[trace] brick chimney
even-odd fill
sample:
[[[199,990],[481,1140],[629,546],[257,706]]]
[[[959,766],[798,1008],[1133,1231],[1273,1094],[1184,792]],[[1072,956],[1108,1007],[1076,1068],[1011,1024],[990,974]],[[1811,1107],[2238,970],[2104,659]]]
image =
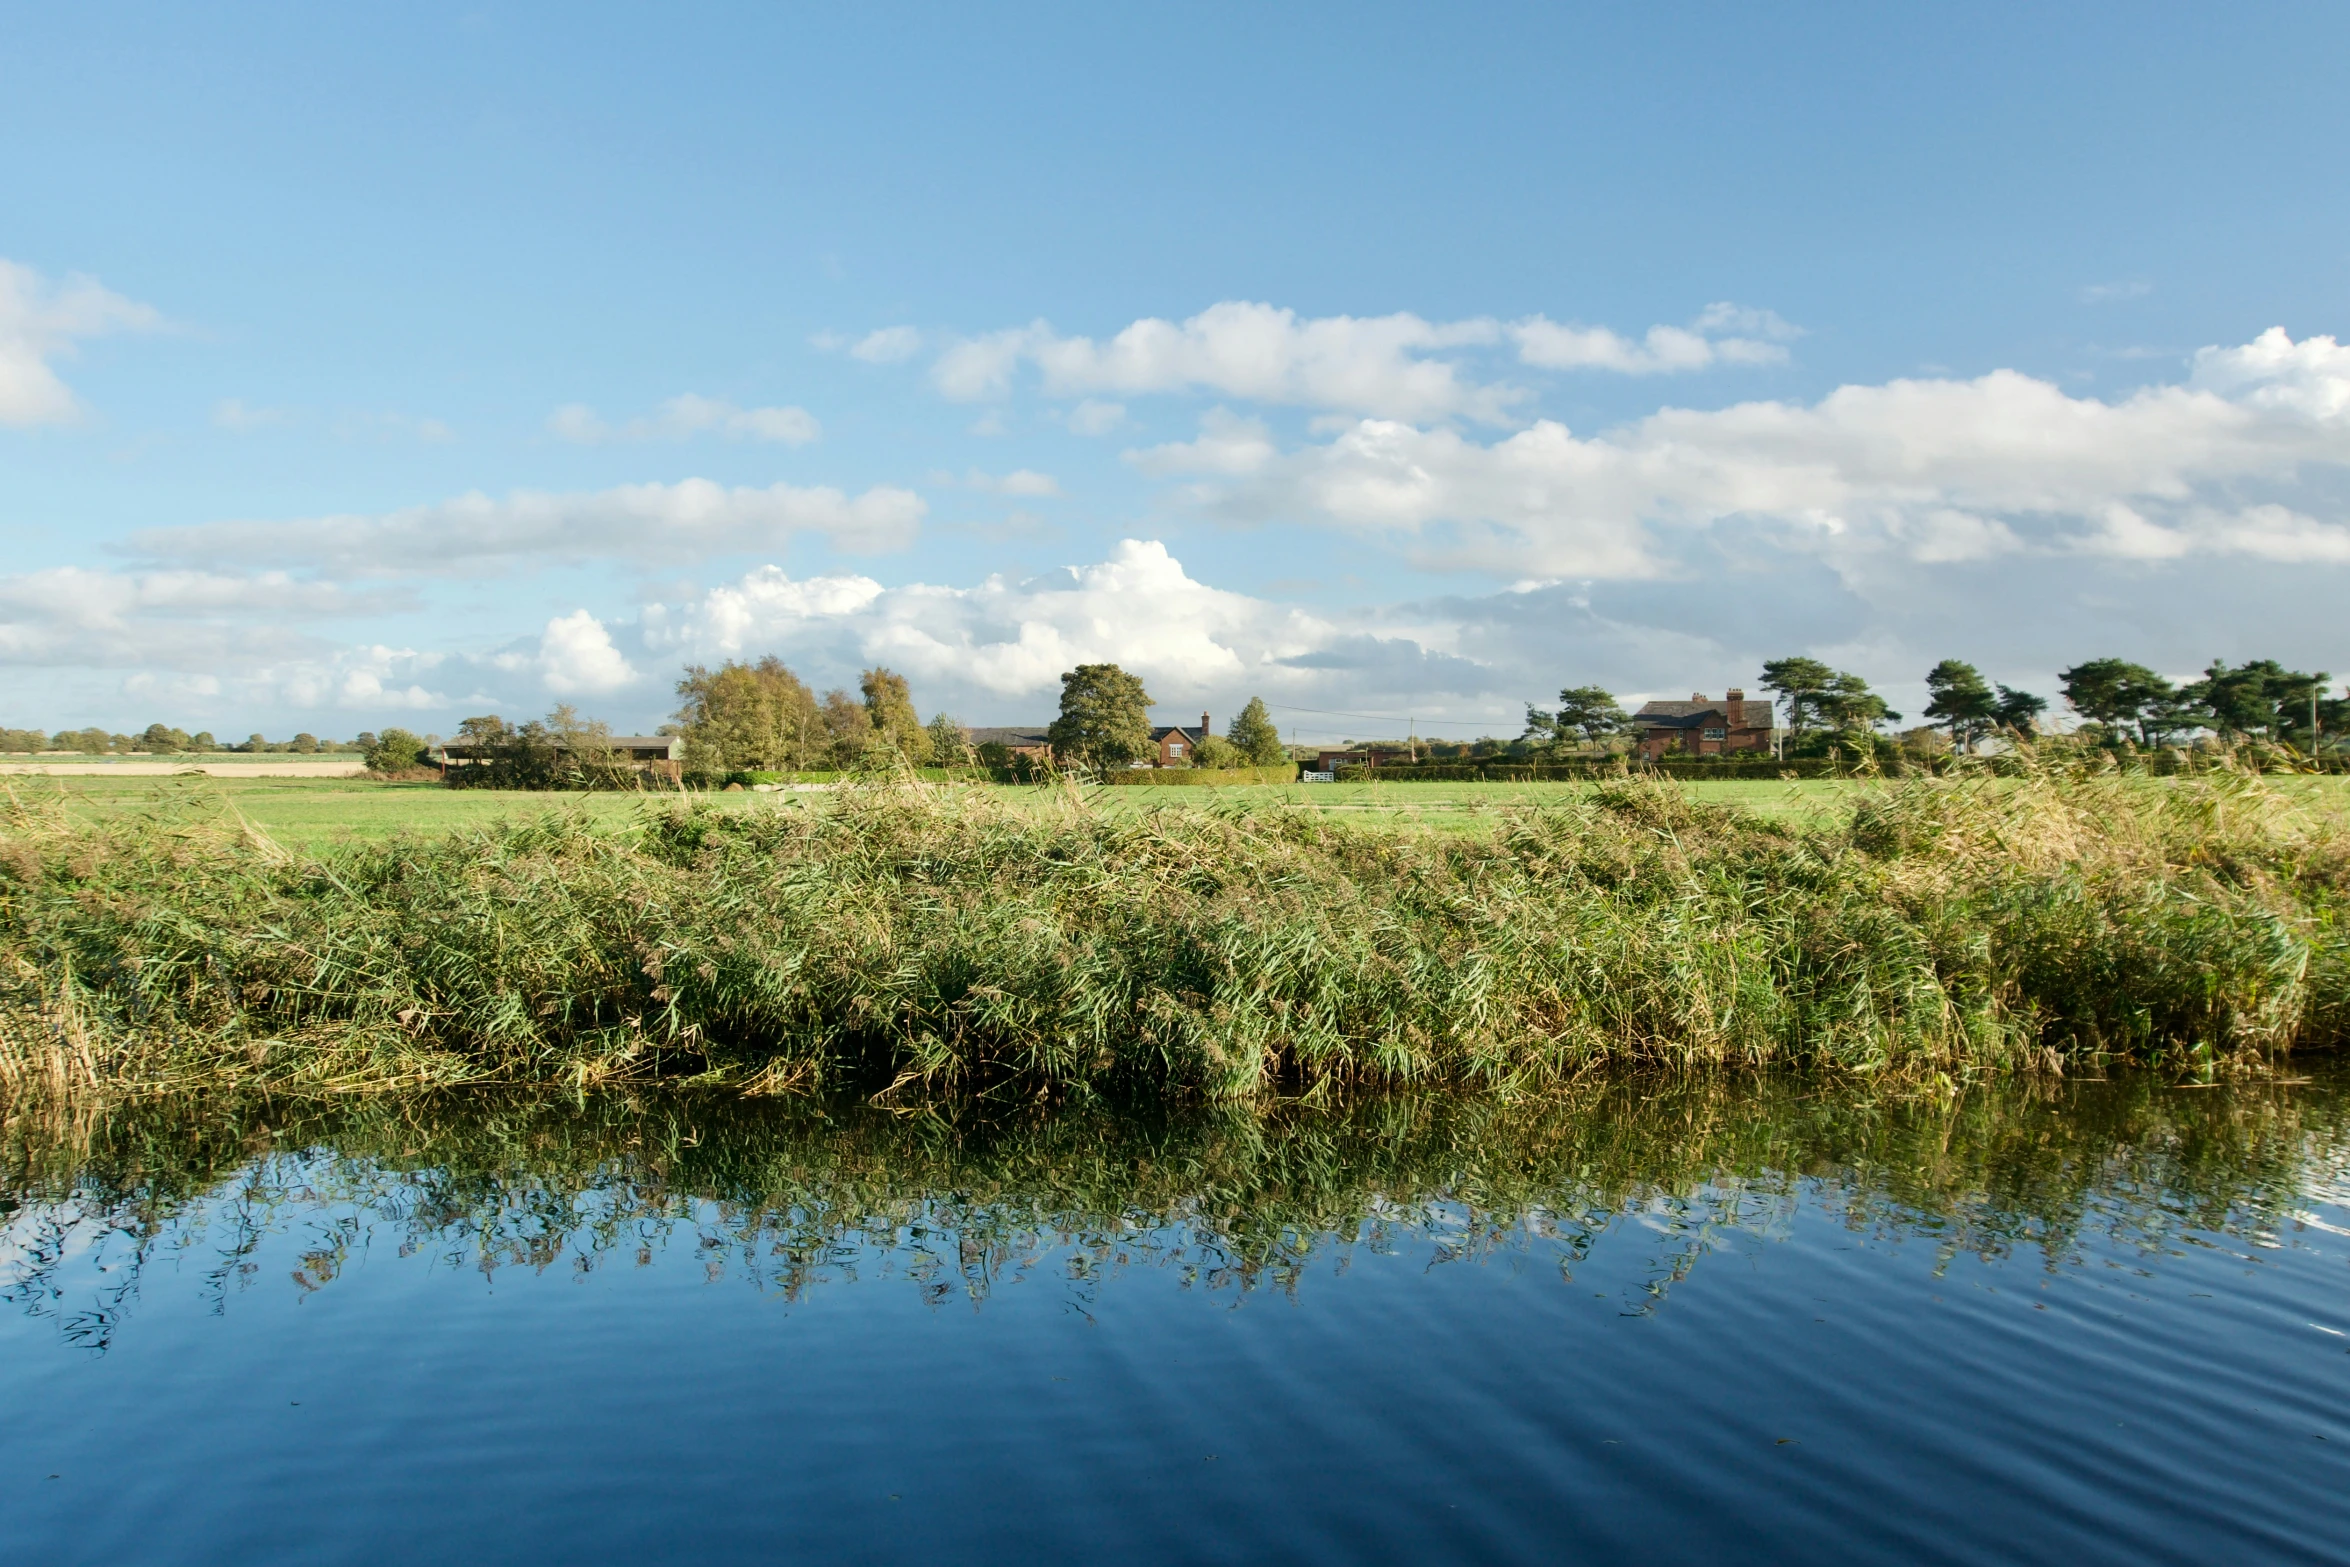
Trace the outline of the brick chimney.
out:
[[[1204,741],[1210,734],[1210,714],[1203,710],[1200,721],[1199,738]]]

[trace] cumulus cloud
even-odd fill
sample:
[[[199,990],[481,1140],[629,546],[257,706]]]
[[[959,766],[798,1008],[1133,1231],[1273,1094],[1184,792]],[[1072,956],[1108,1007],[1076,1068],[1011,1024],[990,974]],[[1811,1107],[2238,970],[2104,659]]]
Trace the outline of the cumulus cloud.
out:
[[[605,625],[586,608],[548,621],[534,650],[497,655],[492,661],[502,671],[531,673],[547,691],[562,697],[609,694],[635,683],[641,676],[615,645]]]
[[[1226,301],[1179,323],[1157,318],[1138,319],[1108,340],[1060,335],[1043,321],[954,342],[934,363],[931,378],[943,394],[962,401],[1002,395],[1023,365],[1033,365],[1048,396],[1137,395],[1203,391],[1265,403],[1362,411],[1400,418],[1498,417],[1524,394],[1509,388],[1476,385],[1436,352],[1498,341],[1499,327],[1489,319],[1437,324],[1405,312],[1381,317],[1300,318],[1294,311],[1259,303]]]
[[[0,257],[0,425],[25,426],[66,421],[81,412],[78,400],[54,370],[53,362],[71,355],[78,340],[120,331],[151,330],[163,324],[154,308],[128,299],[86,277],[74,276],[52,285],[31,267]]]
[[[1142,472],[1155,476],[1194,474],[1248,476],[1267,472],[1281,455],[1268,427],[1260,420],[1238,415],[1220,407],[1208,410],[1201,418],[1199,437],[1193,441],[1168,443],[1125,453],[1125,458]]]
[[[1546,576],[1636,577],[1673,571],[1674,535],[1740,518],[1773,526],[1779,546],[1841,558],[1873,550],[1922,562],[1974,560],[2028,552],[2152,559],[2211,553],[2299,560],[2335,560],[2350,530],[2251,489],[2287,489],[2350,464],[2350,352],[2324,336],[2295,342],[2278,328],[2243,346],[2199,353],[2187,384],[2149,388],[2114,403],[2071,396],[2044,380],[2002,370],[1971,380],[1910,380],[1842,387],[1811,406],[1759,401],[1708,412],[1670,408],[1588,439],[1549,419],[1491,444],[1397,420],[1361,419],[1327,441],[1286,452],[1230,415],[1204,422],[1200,439],[1132,454],[1146,473],[1201,476],[1191,495],[1238,520],[1293,518],[1412,539],[1427,561]]]
[[[1067,419],[1077,433],[1101,433],[1121,422],[1124,407],[1090,396],[1205,393],[1252,402],[1347,412],[1422,423],[1456,418],[1505,423],[1531,394],[1524,388],[1476,379],[1464,369],[1461,353],[1511,343],[1522,363],[1544,369],[1596,369],[1636,374],[1782,362],[1798,330],[1771,312],[1717,302],[1686,327],[1657,326],[1635,341],[1604,327],[1563,326],[1538,316],[1505,325],[1488,317],[1435,323],[1413,314],[1311,318],[1264,303],[1225,300],[1180,323],[1158,318],[1138,319],[1107,340],[1059,334],[1045,321],[956,340],[936,358],[931,373],[935,387],[951,398],[970,401],[1003,396],[1028,366],[1047,395],[1084,397]]]
[[[906,489],[878,485],[854,497],[831,487],[726,487],[698,477],[673,484],[641,484],[583,493],[515,491],[500,500],[478,492],[379,515],[337,515],[290,521],[225,522],[146,530],[133,536],[133,549],[154,559],[210,565],[243,564],[311,570],[331,575],[451,575],[602,559],[666,566],[718,554],[778,550],[797,534],[819,533],[839,549],[870,554],[910,546],[927,509],[921,497]]]
[[[581,444],[685,439],[703,433],[797,446],[814,442],[822,432],[819,422],[803,408],[792,406],[743,408],[724,400],[686,394],[665,400],[654,414],[615,425],[607,422],[587,405],[571,404],[558,408],[547,420],[548,431],[562,439]]]
[[[1700,370],[1720,364],[1753,365],[1784,363],[1788,356],[1786,344],[1802,333],[1773,312],[1719,302],[1709,306],[1689,327],[1653,326],[1637,341],[1606,328],[1561,325],[1539,315],[1509,324],[1508,332],[1524,364],[1560,370],[1593,369],[1640,375]]]
[[[1081,662],[1114,661],[1140,674],[1163,703],[1322,691],[1371,659],[1413,666],[1423,687],[1485,691],[1493,678],[1482,666],[1403,638],[1341,628],[1301,609],[1208,586],[1192,578],[1158,541],[1125,540],[1100,562],[1024,579],[996,575],[970,588],[922,584],[894,587],[852,575],[797,579],[769,566],[682,604],[650,606],[641,623],[646,649],[689,661],[781,654],[831,678],[880,661],[907,675],[919,690],[992,709],[1024,704],[1047,713],[1062,673]]]

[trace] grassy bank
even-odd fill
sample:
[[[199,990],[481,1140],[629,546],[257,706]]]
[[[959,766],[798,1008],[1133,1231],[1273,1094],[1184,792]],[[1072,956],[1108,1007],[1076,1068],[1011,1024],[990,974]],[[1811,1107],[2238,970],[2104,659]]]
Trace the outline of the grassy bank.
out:
[[[2340,814],[2248,776],[2155,780],[2051,772],[1999,781],[1915,780],[1852,788],[1818,813],[1771,818],[1639,782],[1580,790],[1506,812],[1483,834],[1377,831],[1278,804],[1150,811],[902,786],[870,786],[789,805],[644,804],[626,829],[580,809],[307,855],[291,853],[198,795],[176,810],[93,817],[56,798],[19,799],[0,831],[0,1087],[20,1093],[258,1081],[298,1089],[354,1089],[491,1079],[589,1080],[709,1072],[767,1089],[857,1082],[897,1092],[1079,1097],[1098,1092],[1238,1097],[1331,1084],[1468,1083],[1539,1090],[1607,1059],[1699,1065],[1801,1062],[1849,1071],[1966,1074],[2118,1053],[2202,1060],[2337,1043],[2350,1031],[2350,837]]]

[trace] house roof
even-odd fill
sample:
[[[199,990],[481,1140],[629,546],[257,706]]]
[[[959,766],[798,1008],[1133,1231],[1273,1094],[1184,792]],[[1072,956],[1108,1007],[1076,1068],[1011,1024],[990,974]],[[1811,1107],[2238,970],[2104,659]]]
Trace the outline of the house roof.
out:
[[[1706,718],[1726,727],[1756,730],[1773,728],[1773,715],[1770,702],[1750,698],[1717,700],[1697,697],[1689,700],[1657,700],[1644,703],[1632,716],[1636,724],[1644,728],[1661,729],[1699,728]]]
[[[995,726],[971,728],[967,731],[971,745],[1001,744],[1012,747],[1049,745],[1048,730],[1042,726]]]
[[[1702,728],[1709,720],[1727,726],[1728,718],[1719,706],[1682,703],[1648,703],[1634,716],[1645,728]],[[1678,709],[1680,711],[1653,711],[1660,708]]]
[[[1161,725],[1151,727],[1150,736],[1154,743],[1160,742],[1172,735],[1177,735],[1195,742],[1203,736],[1200,726],[1177,725]]]
[[[605,743],[612,751],[631,754],[640,759],[649,754],[675,759],[682,742],[675,736],[614,736],[608,737]],[[439,748],[445,756],[469,756],[491,747],[478,740],[460,737],[442,743]],[[557,752],[571,748],[567,742],[559,738],[548,737],[541,742]]]

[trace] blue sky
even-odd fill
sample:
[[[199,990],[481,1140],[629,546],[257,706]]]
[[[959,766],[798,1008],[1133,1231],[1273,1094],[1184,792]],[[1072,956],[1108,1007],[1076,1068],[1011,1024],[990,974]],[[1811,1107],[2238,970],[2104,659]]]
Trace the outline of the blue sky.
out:
[[[1265,696],[1301,736],[1396,730],[1514,732],[1525,701],[1593,680],[1633,697],[1752,683],[1760,659],[1801,650],[1861,671],[1913,710],[1923,669],[1952,655],[2044,693],[2063,663],[2114,652],[2178,673],[2253,655],[2350,673],[2337,610],[2350,568],[2350,245],[2341,7],[1392,8],[1054,9],[219,8],[10,8],[0,55],[0,723],[339,732],[573,703],[628,728],[661,720],[681,664],[776,652],[822,687],[880,661],[907,673],[921,705],[982,723],[1049,715],[1060,668],[1100,657],[1140,670],[1169,715]]]

